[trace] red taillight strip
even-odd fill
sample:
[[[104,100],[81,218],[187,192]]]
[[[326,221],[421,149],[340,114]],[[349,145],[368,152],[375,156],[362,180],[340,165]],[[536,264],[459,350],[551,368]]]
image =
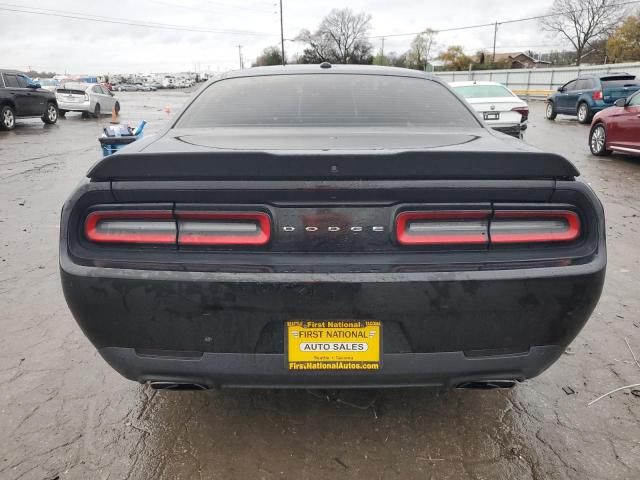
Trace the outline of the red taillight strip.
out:
[[[116,211],[94,211],[87,215],[84,226],[84,232],[87,239],[97,243],[124,243],[147,244],[175,244],[177,232],[172,212],[168,210],[136,210]],[[109,221],[120,221],[131,222],[128,229],[126,225],[121,231],[107,229],[103,231],[100,230],[100,224],[107,225]],[[154,231],[153,228],[145,232],[145,221],[148,227],[153,227],[153,221],[160,221],[168,231]]]
[[[528,106],[522,106],[520,107],[516,107],[512,108],[512,112],[513,111],[520,113],[522,118],[522,122],[528,120],[529,113],[529,109]]]
[[[439,211],[421,212],[409,211],[398,214],[396,218],[396,237],[399,244],[406,245],[436,245],[471,244],[475,245],[488,243],[488,220],[491,213],[489,210],[463,210],[459,211]],[[426,233],[418,234],[410,232],[410,223],[423,221],[426,226],[430,223],[436,227],[433,233]],[[464,225],[464,220],[479,221],[479,225],[470,225],[470,231],[456,231],[456,226]]]
[[[178,220],[178,245],[198,245],[202,246],[223,245],[264,245],[269,242],[271,235],[271,221],[269,215],[263,212],[222,212],[188,211],[176,211],[175,215]],[[248,228],[243,232],[237,226],[255,226],[255,232]],[[207,232],[207,228],[215,227],[217,222],[219,228],[214,231]],[[225,233],[225,226],[229,227]]]
[[[494,213],[494,219],[491,224],[490,230],[491,244],[563,242],[569,242],[575,240],[580,236],[581,228],[580,218],[575,212],[566,210],[499,210]],[[561,220],[566,223],[566,228],[559,231],[536,231],[532,229],[526,231],[527,226],[526,221],[532,221],[537,219],[544,220]],[[508,226],[510,220],[515,223],[519,220],[523,220],[522,225],[525,231],[520,232],[506,231],[501,231],[501,226]]]

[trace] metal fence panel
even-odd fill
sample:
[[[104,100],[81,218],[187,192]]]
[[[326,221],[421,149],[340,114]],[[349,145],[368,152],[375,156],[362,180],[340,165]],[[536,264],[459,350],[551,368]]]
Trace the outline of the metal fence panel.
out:
[[[524,69],[464,71],[433,72],[447,82],[476,80],[477,81],[493,81],[502,83],[519,94],[528,97],[534,97],[543,98],[550,94],[559,87],[583,74],[630,73],[640,78],[640,62],[632,63],[562,67],[550,68]]]

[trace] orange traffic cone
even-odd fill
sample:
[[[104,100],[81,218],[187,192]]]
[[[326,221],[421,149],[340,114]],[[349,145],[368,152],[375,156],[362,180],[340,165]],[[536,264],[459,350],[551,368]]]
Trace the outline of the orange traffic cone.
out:
[[[111,115],[111,119],[110,123],[113,124],[118,124],[120,123],[118,113],[118,109],[117,111],[115,104],[114,107],[112,109]]]

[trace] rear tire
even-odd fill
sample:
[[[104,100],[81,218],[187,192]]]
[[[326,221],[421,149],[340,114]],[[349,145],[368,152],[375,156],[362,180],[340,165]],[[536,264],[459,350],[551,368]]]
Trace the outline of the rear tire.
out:
[[[67,112],[67,110],[58,110],[58,113],[59,117],[63,117],[64,118]]]
[[[13,130],[15,127],[15,111],[10,105],[5,105],[0,108],[0,130]]]
[[[96,104],[94,110],[93,114],[92,114],[94,118],[99,118],[101,114],[101,109],[100,104]]]
[[[47,107],[44,114],[41,118],[45,124],[54,124],[58,121],[59,112],[56,104],[52,102],[48,102]]]
[[[606,129],[603,123],[598,123],[592,127],[589,136],[589,146],[592,154],[596,156],[609,156],[613,151],[606,149]]]
[[[545,111],[545,118],[549,120],[554,120],[557,116],[557,114],[555,110],[553,102],[547,102],[546,108]]]
[[[577,113],[578,121],[582,124],[587,124],[591,122],[593,116],[588,106],[585,102],[581,102],[578,106]]]

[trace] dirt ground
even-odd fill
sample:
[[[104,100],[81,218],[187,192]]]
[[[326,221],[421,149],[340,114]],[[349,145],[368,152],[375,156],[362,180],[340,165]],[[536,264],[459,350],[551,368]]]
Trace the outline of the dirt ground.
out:
[[[624,339],[640,355],[640,160],[617,156],[601,159],[590,156],[586,141],[589,129],[568,118],[545,121],[541,103],[533,103],[526,141],[548,151],[560,153],[573,161],[601,198],[606,208],[609,263],[605,290],[593,317],[565,354],[550,370],[510,391],[454,391],[443,393],[422,389],[405,389],[343,392],[333,395],[303,391],[231,390],[200,392],[159,392],[126,380],[108,367],[81,332],[66,307],[59,284],[57,256],[59,212],[65,197],[100,155],[97,137],[110,118],[86,119],[70,113],[55,126],[44,126],[39,119],[22,120],[14,132],[0,132],[0,479],[172,479],[176,478],[259,479],[630,479],[640,479],[640,398],[622,391],[588,407],[587,402],[619,386],[640,382],[640,368],[635,364]],[[148,120],[147,134],[157,131],[188,97],[187,92],[120,93],[124,121]]]

